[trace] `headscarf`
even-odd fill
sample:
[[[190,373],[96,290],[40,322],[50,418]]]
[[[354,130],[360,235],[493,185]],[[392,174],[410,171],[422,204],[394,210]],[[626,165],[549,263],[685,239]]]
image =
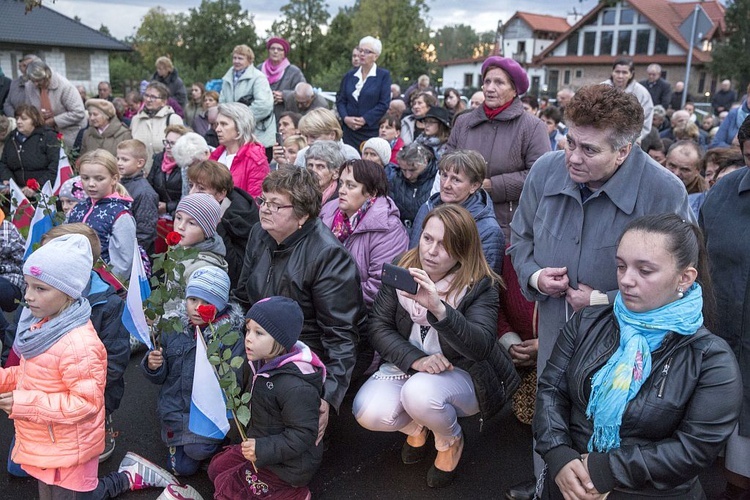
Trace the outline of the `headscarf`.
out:
[[[651,311],[636,313],[628,310],[618,292],[614,305],[614,314],[620,327],[620,340],[618,349],[592,379],[592,389],[586,415],[594,424],[594,432],[588,444],[588,451],[606,452],[620,447],[620,428],[627,403],[635,397],[651,372],[651,353],[659,347],[667,333],[672,332],[686,336],[693,335],[703,324],[702,309],[703,305],[702,290],[699,284],[695,283],[682,298]]]

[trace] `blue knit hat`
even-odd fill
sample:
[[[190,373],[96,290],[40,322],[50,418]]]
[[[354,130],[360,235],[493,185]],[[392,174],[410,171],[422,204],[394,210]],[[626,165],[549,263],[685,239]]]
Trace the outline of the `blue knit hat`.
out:
[[[23,267],[23,274],[33,277],[49,285],[73,298],[78,299],[89,282],[92,269],[93,260],[91,246],[87,237],[79,234],[67,234],[53,239],[32,253],[27,259]]]
[[[225,309],[229,300],[230,284],[230,279],[227,273],[218,267],[208,266],[195,270],[189,278],[186,289],[186,297],[192,297],[201,299],[216,307],[219,312]]]
[[[205,193],[195,193],[183,197],[178,204],[175,212],[183,212],[194,218],[203,231],[206,238],[211,238],[216,232],[216,228],[221,218],[221,207],[214,197]]]
[[[292,349],[299,337],[303,326],[304,318],[301,308],[295,301],[289,298],[280,296],[274,296],[255,302],[246,315],[246,319],[254,320],[288,351]]]

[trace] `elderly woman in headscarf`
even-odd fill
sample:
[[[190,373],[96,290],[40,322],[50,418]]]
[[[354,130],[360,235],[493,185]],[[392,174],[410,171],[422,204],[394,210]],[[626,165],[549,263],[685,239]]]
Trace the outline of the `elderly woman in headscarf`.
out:
[[[525,179],[534,162],[551,148],[545,123],[525,111],[519,97],[529,89],[529,79],[524,69],[513,59],[492,55],[482,64],[482,71],[484,103],[471,111],[457,117],[447,144],[446,153],[456,149],[469,149],[479,152],[487,163],[487,176],[482,186],[490,195],[494,205],[495,214],[508,242],[510,237],[509,223],[517,206]]]
[[[114,104],[104,99],[96,99],[92,98],[87,100],[85,106],[89,116],[89,126],[83,133],[80,155],[96,149],[105,149],[117,157],[117,145],[121,142],[132,138],[130,130],[125,126],[121,122],[117,116]]]
[[[26,71],[26,76],[28,80],[25,85],[26,101],[40,110],[47,126],[52,128],[63,134],[64,143],[67,148],[72,147],[79,131],[86,124],[85,109],[80,96],[74,85],[69,82],[66,78],[50,69],[45,62],[38,60],[28,64]]]
[[[267,76],[273,95],[275,117],[278,123],[280,116],[284,109],[283,91],[293,91],[298,83],[306,82],[305,77],[300,68],[290,63],[288,57],[290,50],[290,45],[288,41],[279,37],[272,37],[267,41],[266,46],[268,53],[268,57],[259,67],[260,71]]]
[[[336,99],[336,109],[343,122],[343,139],[345,143],[355,148],[359,147],[362,142],[379,135],[379,122],[388,109],[391,98],[391,76],[389,71],[377,66],[376,62],[382,51],[382,43],[377,39],[371,36],[366,36],[359,41],[360,67],[351,70],[344,75]]]

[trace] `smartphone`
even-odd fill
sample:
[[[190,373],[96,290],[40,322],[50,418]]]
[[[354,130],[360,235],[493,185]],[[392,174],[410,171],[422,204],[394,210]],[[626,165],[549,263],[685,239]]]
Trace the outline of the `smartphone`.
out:
[[[276,133],[276,143],[281,146],[283,146],[284,139],[281,133]]]
[[[417,294],[418,286],[408,269],[389,264],[384,264],[383,266],[381,278],[382,283],[411,294]]]

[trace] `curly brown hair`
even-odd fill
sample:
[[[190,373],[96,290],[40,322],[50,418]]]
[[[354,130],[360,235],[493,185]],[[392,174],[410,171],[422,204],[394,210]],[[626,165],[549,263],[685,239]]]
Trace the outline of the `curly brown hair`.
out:
[[[630,142],[634,142],[639,137],[644,121],[644,111],[636,97],[632,95],[607,84],[597,84],[583,87],[575,93],[565,110],[565,121],[578,127],[587,126],[608,132],[608,141],[614,150],[618,150]]]
[[[318,176],[310,170],[293,166],[280,166],[279,169],[268,174],[263,181],[261,190],[265,193],[275,193],[286,194],[290,197],[295,215],[300,219],[306,215],[310,218],[317,218],[320,212],[322,201],[322,194],[319,188]]]

